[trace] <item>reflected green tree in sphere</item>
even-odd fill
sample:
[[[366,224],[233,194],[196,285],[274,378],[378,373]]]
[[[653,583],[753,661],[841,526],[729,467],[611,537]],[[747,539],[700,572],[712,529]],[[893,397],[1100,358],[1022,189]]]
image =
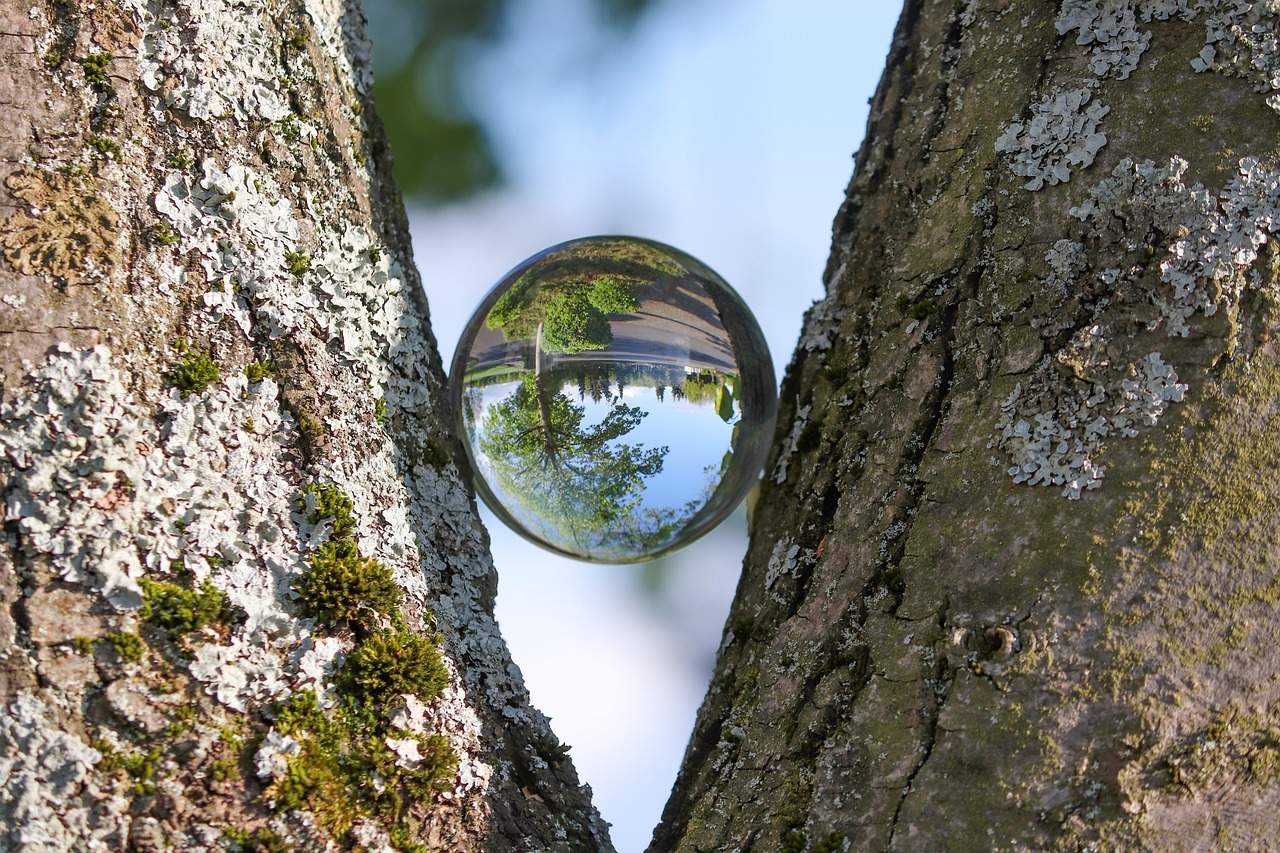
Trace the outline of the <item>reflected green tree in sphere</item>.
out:
[[[737,294],[707,266],[673,248],[637,238],[599,237],[573,241],[547,250],[513,269],[486,297],[465,330],[453,363],[452,390],[478,493],[499,517],[528,539],[562,554],[601,562],[632,562],[656,557],[697,538],[722,520],[754,484],[772,435],[777,400],[771,362],[758,326]]]

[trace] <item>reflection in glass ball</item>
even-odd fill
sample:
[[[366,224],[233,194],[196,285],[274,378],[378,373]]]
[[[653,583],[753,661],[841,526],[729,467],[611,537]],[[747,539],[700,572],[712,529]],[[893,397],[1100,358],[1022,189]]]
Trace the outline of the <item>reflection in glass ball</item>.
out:
[[[628,237],[593,237],[556,245],[520,264],[487,295],[463,332],[451,369],[451,397],[480,496],[502,520],[529,540],[561,554],[592,561],[623,563],[651,559],[693,541],[723,520],[754,485],[772,440],[776,411],[775,375],[762,333],[743,301],[717,274],[687,254],[656,242]]]

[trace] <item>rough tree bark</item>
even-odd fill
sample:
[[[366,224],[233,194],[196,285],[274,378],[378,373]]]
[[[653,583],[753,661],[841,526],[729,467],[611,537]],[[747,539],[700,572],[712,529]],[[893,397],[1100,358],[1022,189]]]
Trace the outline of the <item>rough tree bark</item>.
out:
[[[318,850],[334,839],[344,848],[486,850],[608,849],[608,834],[545,719],[531,704],[491,617],[495,580],[486,540],[454,460],[459,455],[444,407],[443,379],[380,126],[372,111],[364,20],[355,0],[37,0],[0,3],[0,249],[0,486],[5,504],[0,566],[0,850]]]
[[[751,545],[715,672],[653,850],[1255,850],[1280,848],[1280,579],[1280,354],[1277,350],[1280,204],[1280,3],[1183,0],[907,0],[834,236],[825,300],[813,308],[783,387],[779,441],[756,513]]]
[[[1062,3],[909,0],[836,232],[826,300],[813,309],[783,391],[784,419],[718,666],[654,850],[1266,849],[1275,843],[1280,767],[1277,655],[1280,381],[1277,349],[1280,57],[1275,0],[1068,0]],[[125,0],[94,5],[52,1],[3,5],[0,299],[0,463],[5,505],[0,614],[0,832],[10,849],[319,849],[330,839],[371,849],[608,849],[607,835],[544,719],[531,706],[492,621],[493,574],[443,417],[441,376],[368,88],[360,12],[335,0]]]

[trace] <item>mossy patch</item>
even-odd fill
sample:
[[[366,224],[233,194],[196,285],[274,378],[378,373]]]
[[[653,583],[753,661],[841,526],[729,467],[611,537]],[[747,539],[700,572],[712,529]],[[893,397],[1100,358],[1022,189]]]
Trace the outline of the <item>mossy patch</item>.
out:
[[[340,841],[357,821],[369,817],[386,826],[392,845],[400,851],[420,850],[405,822],[410,811],[445,788],[455,773],[458,761],[445,737],[395,729],[388,720],[406,694],[428,703],[438,697],[449,681],[435,635],[422,636],[408,628],[400,612],[401,592],[388,566],[361,554],[355,539],[354,503],[338,486],[314,483],[303,489],[298,503],[312,525],[331,520],[331,538],[314,552],[305,575],[294,584],[303,611],[331,631],[352,630],[358,639],[336,680],[341,698],[335,707],[323,708],[313,691],[301,691],[276,707],[274,729],[298,742],[299,748],[265,794],[278,812],[305,807],[322,827]]]
[[[813,848],[813,853],[835,853],[844,849],[845,837],[841,832],[832,831],[826,834]]]
[[[144,603],[139,615],[143,621],[179,634],[197,631],[211,623],[227,617],[228,601],[226,594],[206,580],[199,589],[192,589],[174,583],[142,579],[141,583],[144,593]]]
[[[135,663],[141,661],[146,653],[146,644],[138,634],[129,632],[114,632],[104,637],[124,663]]]
[[[285,254],[285,258],[287,270],[296,277],[301,277],[311,270],[311,259],[308,253],[300,251],[292,251]]]
[[[86,80],[95,90],[104,91],[109,85],[109,77],[107,69],[114,58],[112,52],[103,52],[91,55],[81,62],[81,66]]]
[[[258,362],[254,362],[247,365],[244,370],[244,374],[247,380],[251,384],[257,384],[274,375],[274,371],[269,364]]]
[[[162,747],[154,746],[145,750],[132,750],[120,749],[105,740],[97,739],[90,744],[103,756],[96,767],[97,771],[107,778],[124,774],[131,780],[131,794],[147,794],[154,791],[154,784],[153,780],[160,765],[163,751]]]
[[[1261,789],[1272,784],[1280,775],[1280,722],[1274,710],[1261,716],[1229,708],[1219,711],[1203,729],[1186,738],[1163,757],[1157,768],[1157,780],[1162,777],[1165,787],[1177,795],[1197,796],[1202,792],[1216,789],[1231,780],[1250,779]]]
[[[331,521],[331,538],[312,555],[306,573],[294,586],[305,613],[331,629],[338,630],[347,627],[358,627],[367,631],[386,624],[401,625],[400,607],[401,593],[390,569],[378,560],[362,555],[352,537],[355,532],[354,506],[350,498],[337,487],[329,484],[312,483],[305,487],[299,500],[299,508],[305,510],[310,506],[307,518],[310,524],[319,524],[327,519]]]
[[[306,509],[308,502],[306,497],[311,496],[314,501],[313,507],[307,516],[308,522],[314,525],[326,519],[332,519],[331,539],[346,539],[351,537],[355,530],[355,523],[353,515],[353,503],[338,487],[328,484],[312,483],[302,489],[299,509]]]
[[[150,237],[153,243],[160,246],[170,246],[180,242],[180,235],[166,222],[162,220],[157,222],[152,226]]]
[[[538,756],[549,764],[554,766],[567,759],[571,749],[570,745],[561,742],[551,733],[534,737],[530,742]]]
[[[227,827],[223,832],[223,839],[233,845],[239,853],[290,853],[295,847],[274,831],[266,828],[261,828],[252,831],[239,827]]]
[[[122,149],[118,141],[108,136],[96,136],[90,138],[87,142],[87,147],[94,151],[117,162],[122,162]]]
[[[166,374],[166,378],[173,386],[186,393],[201,394],[205,392],[209,385],[219,380],[220,376],[218,367],[206,353],[189,350],[184,343],[180,341],[177,348],[183,353],[182,361]]]
[[[372,817],[383,823],[402,823],[410,810],[441,791],[456,770],[457,760],[444,736],[424,736],[395,730],[386,723],[382,707],[348,697],[336,709],[323,709],[312,691],[302,691],[277,708],[275,729],[299,742],[301,750],[290,760],[284,774],[266,790],[277,811],[306,808],[313,814],[318,824],[340,839],[361,817]],[[405,762],[387,743],[387,738],[415,741],[420,760]],[[396,845],[403,850],[411,848],[404,834]]]
[[[378,560],[362,556],[355,542],[344,538],[323,543],[311,558],[307,572],[294,586],[305,613],[331,628],[342,628],[349,622],[370,626],[376,625],[380,618],[399,619],[400,591],[390,570]]]
[[[436,698],[448,682],[448,676],[436,644],[437,638],[424,638],[401,626],[379,631],[362,642],[350,655],[343,670],[344,684],[366,703],[379,706],[389,704],[403,694],[413,694],[426,701]]]
[[[310,33],[305,29],[301,27],[292,27],[285,41],[286,46],[296,51],[303,51],[310,40]]]
[[[273,124],[277,133],[284,139],[291,142],[296,141],[301,137],[301,128],[295,116],[289,115]]]

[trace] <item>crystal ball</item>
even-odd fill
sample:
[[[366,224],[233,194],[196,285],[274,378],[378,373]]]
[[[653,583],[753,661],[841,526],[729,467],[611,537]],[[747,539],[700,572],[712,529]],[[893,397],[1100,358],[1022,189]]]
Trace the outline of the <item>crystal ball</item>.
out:
[[[626,563],[653,559],[695,540],[726,518],[755,484],[773,438],[777,401],[775,377],[766,342],[751,312],[731,287],[706,265],[677,249],[646,239],[610,236],[585,238],[556,245],[524,261],[501,280],[482,301],[463,332],[451,367],[450,396],[479,495],[496,515],[522,536],[552,551],[591,562]]]

